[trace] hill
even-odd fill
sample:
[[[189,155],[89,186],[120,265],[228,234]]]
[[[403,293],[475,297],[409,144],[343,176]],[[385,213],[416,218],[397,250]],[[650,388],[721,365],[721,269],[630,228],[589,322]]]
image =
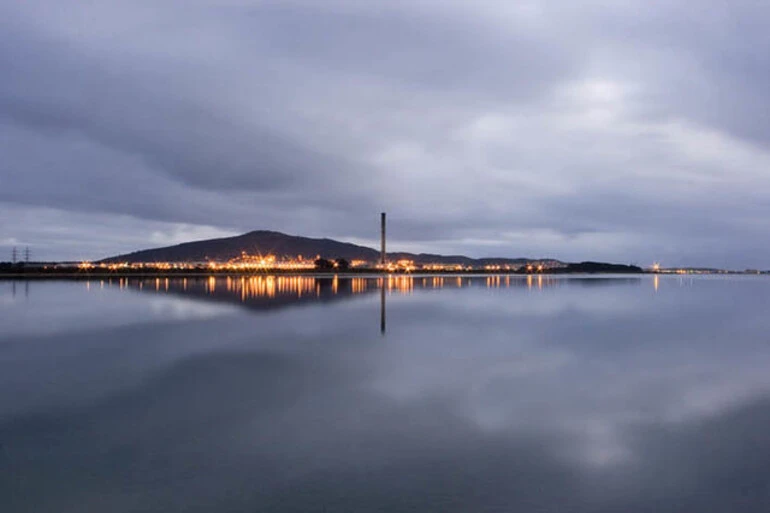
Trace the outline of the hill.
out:
[[[190,242],[172,246],[144,250],[108,258],[101,261],[106,263],[117,262],[137,263],[142,262],[201,262],[212,261],[223,262],[240,257],[243,252],[252,255],[275,255],[279,257],[296,257],[301,254],[304,258],[313,258],[317,255],[328,259],[364,260],[370,262],[378,261],[380,254],[376,249],[326,238],[310,238],[263,230],[250,232],[239,236]],[[415,254],[402,252],[388,253],[388,258],[392,260],[406,259],[421,263],[457,264],[474,266],[497,265],[518,265],[525,264],[535,260],[523,258],[489,258],[475,259],[460,255]],[[556,265],[561,262],[549,260]]]

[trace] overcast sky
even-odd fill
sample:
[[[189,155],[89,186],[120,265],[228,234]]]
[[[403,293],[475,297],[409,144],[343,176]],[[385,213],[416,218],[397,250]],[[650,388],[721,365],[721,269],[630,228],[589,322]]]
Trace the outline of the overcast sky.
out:
[[[390,249],[490,256],[553,257],[571,261],[593,259],[648,264],[770,268],[770,3],[762,0],[476,1],[444,0],[128,0],[122,1],[0,0],[0,260],[9,260],[12,246],[30,247],[35,259],[97,258],[136,249],[263,229],[376,244],[380,210],[389,212]]]

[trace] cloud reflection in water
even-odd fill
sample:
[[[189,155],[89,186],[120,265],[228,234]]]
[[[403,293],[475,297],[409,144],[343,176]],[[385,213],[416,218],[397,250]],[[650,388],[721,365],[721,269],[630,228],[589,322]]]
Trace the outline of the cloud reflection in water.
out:
[[[762,336],[770,327],[762,307],[770,297],[770,288],[763,279],[696,279],[688,283],[661,277],[656,291],[652,278],[590,281],[560,278],[529,287],[526,279],[498,280],[414,277],[402,286],[368,280],[365,286],[342,279],[315,279],[309,296],[285,282],[270,296],[241,301],[238,288],[219,281],[207,289],[207,279],[155,288],[130,283],[108,298],[112,302],[161,296],[206,304],[242,305],[233,315],[192,319],[135,318],[134,325],[76,334],[29,334],[22,347],[0,337],[0,389],[24,392],[1,395],[0,428],[6,477],[0,479],[6,511],[79,509],[85,503],[102,510],[363,511],[674,511],[765,510],[769,493],[764,478],[770,469],[768,350]],[[378,331],[381,285],[387,293],[387,336]],[[62,360],[55,347],[69,347],[79,358]],[[31,298],[46,293],[47,283],[33,286]],[[107,368],[115,385],[96,377]],[[41,400],[56,389],[56,405]],[[51,291],[64,296],[75,289],[55,287]],[[85,324],[99,306],[79,315]],[[77,369],[57,372],[57,362]],[[82,400],[92,388],[104,392]]]

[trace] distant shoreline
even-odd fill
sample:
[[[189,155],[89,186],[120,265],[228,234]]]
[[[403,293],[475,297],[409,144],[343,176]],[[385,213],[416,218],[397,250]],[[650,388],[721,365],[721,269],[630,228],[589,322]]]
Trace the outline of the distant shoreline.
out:
[[[542,272],[534,273],[518,272],[509,270],[505,271],[474,270],[466,271],[421,271],[417,272],[368,270],[332,272],[316,271],[279,270],[261,271],[190,271],[179,270],[151,272],[146,271],[128,272],[58,272],[54,271],[17,273],[0,273],[0,279],[43,279],[47,278],[78,279],[135,278],[152,278],[231,277],[274,276],[303,276],[324,278],[329,277],[368,277],[377,278],[385,276],[479,276],[499,275],[518,276],[536,276],[582,274],[606,274],[633,275],[646,274],[635,272],[596,272],[592,273],[566,272]]]
[[[550,270],[546,272],[533,273],[510,271],[489,271],[485,270],[457,271],[388,272],[373,270],[334,272],[306,271],[278,271],[256,272],[210,271],[108,272],[91,273],[83,272],[62,272],[48,271],[44,272],[6,273],[0,272],[0,281],[23,280],[94,280],[140,278],[198,278],[221,277],[239,277],[302,276],[320,278],[378,278],[391,276],[402,277],[443,276],[560,276],[595,276],[599,275],[618,276],[664,275],[683,275],[679,273],[642,271],[644,272],[600,271],[590,272],[578,271]],[[754,276],[759,274],[736,271],[721,271],[719,272],[693,272],[684,275],[747,275]]]

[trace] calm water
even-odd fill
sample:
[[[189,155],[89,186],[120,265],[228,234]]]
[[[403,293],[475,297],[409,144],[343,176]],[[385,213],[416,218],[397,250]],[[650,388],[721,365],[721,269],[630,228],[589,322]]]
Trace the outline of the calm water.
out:
[[[770,511],[770,279],[763,277],[644,278],[418,278],[386,281],[300,278],[206,279],[93,282],[0,282],[0,512],[28,512],[639,512]]]

